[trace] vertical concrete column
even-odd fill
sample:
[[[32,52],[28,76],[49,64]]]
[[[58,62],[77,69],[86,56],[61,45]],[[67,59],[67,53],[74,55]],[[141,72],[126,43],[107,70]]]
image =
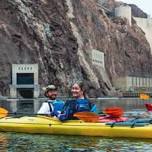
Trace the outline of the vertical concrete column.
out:
[[[12,98],[16,98],[17,96],[17,91],[15,85],[10,85],[10,95]]]
[[[34,69],[34,85],[38,85],[38,64],[35,64],[34,67],[35,71]]]
[[[139,77],[136,77],[137,84],[136,85],[137,89],[139,86]]]
[[[6,100],[10,103],[10,106],[11,112],[17,112],[17,101],[19,100],[15,99],[8,99],[10,100]]]
[[[40,107],[40,101],[38,99],[34,99],[33,101],[34,107],[34,113],[37,113]]]
[[[17,91],[16,87],[17,83],[17,74],[16,70],[17,72],[17,68],[14,63],[13,65],[12,63],[12,85],[10,85],[10,95],[12,98],[16,98],[17,96]]]
[[[129,5],[122,5],[116,8],[115,9],[115,16],[125,18],[127,19],[130,26],[132,25],[131,20],[132,15],[131,8]]]
[[[40,93],[39,85],[35,85],[34,88],[34,97],[37,98],[38,98],[38,97]]]
[[[148,78],[148,87],[150,88],[151,87],[150,84],[150,78]]]
[[[17,68],[15,64],[12,64],[12,85],[16,85],[17,83]]]
[[[150,78],[150,87],[152,87],[152,78]]]
[[[126,79],[126,85],[127,87],[126,86],[127,92],[131,87],[132,89],[132,77],[127,76]]]
[[[35,64],[34,67],[34,96],[36,99],[39,95],[39,93],[40,89],[39,91],[38,78],[38,64]]]

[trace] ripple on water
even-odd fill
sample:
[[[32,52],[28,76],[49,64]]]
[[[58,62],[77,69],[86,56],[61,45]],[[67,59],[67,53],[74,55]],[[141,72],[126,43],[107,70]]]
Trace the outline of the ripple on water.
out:
[[[37,135],[25,134],[5,133],[0,133],[0,152],[145,152],[152,152],[152,140],[131,139],[117,138],[108,138],[96,137],[76,136],[65,136],[57,135],[59,136],[51,135]]]

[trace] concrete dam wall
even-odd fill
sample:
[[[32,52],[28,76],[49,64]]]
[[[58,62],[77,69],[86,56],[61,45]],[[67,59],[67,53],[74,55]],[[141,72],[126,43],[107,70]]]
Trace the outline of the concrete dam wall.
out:
[[[142,18],[134,17],[135,21],[136,19],[137,24],[145,33],[146,38],[150,45],[151,49],[151,55],[152,53],[152,18]]]

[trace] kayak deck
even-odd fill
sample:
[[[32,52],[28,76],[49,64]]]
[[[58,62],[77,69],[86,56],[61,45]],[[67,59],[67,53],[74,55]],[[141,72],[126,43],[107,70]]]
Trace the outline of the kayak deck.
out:
[[[127,126],[117,126],[107,125],[104,123],[93,123],[85,122],[81,120],[71,120],[64,122],[62,122],[55,118],[48,117],[42,116],[33,117],[23,116],[25,117],[16,118],[8,117],[0,119],[0,131],[7,132],[16,132],[29,133],[48,134],[52,134],[73,135],[94,136],[115,137],[126,137],[131,138],[129,137],[138,138],[152,138],[152,125],[150,124],[143,126],[133,126],[135,127]]]

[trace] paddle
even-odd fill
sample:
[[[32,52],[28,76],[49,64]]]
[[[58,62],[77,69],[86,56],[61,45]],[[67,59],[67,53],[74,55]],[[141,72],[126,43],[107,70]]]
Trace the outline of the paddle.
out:
[[[75,117],[86,122],[98,122],[99,118],[99,115],[95,114],[97,113],[89,112],[78,112],[74,114],[74,118]]]
[[[89,112],[78,112],[74,114],[74,117],[80,118],[79,119],[84,121],[87,122],[97,122],[99,118],[99,115],[95,114],[97,113]],[[0,107],[0,118],[2,118],[6,117],[10,114],[16,114],[14,115],[19,114],[24,114],[22,113],[9,113],[8,110],[7,110],[4,108]]]
[[[74,117],[80,118],[79,119],[84,121],[87,122],[100,122],[99,119],[100,116],[102,116],[95,113],[91,112],[78,112],[74,114]],[[112,108],[107,108],[105,109],[105,113],[107,114],[112,118],[116,118],[120,117],[123,113],[123,110],[121,108],[117,107],[110,107]],[[9,115],[10,114],[18,114],[18,113],[10,113],[5,109],[0,107],[0,118],[3,118]],[[20,113],[19,114],[23,114],[24,113]],[[34,115],[33,113],[32,115]]]
[[[8,111],[5,109],[0,107],[0,118],[3,118],[7,116],[8,115]]]
[[[124,110],[120,107],[108,107],[110,108],[106,108],[104,111],[106,114],[113,118],[118,118],[122,116],[124,112]]]
[[[0,118],[2,118],[6,117],[10,114],[11,115],[28,115],[32,116],[33,115],[37,115],[42,116],[40,115],[47,116],[47,114],[43,114],[31,113],[26,113],[16,112],[12,112],[12,113],[7,110],[7,109],[0,107]]]
[[[97,113],[89,112],[78,112],[74,114],[74,118],[75,117],[86,122],[101,122],[101,119],[99,119],[101,115],[95,114]],[[116,118],[120,118],[123,114],[124,111],[123,110],[121,107],[109,107],[111,108],[107,108],[103,111],[105,112],[104,117],[106,113],[108,116],[109,114],[109,118],[116,119]],[[104,119],[104,118],[105,117],[101,118]]]

